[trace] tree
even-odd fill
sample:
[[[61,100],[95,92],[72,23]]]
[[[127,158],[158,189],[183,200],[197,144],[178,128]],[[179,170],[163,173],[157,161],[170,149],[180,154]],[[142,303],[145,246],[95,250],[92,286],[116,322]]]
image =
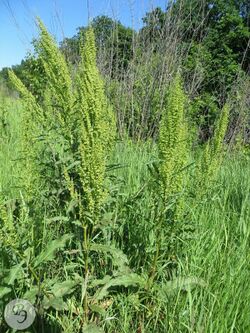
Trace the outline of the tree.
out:
[[[115,73],[119,74],[122,70],[127,68],[129,62],[133,55],[133,50],[132,46],[134,30],[130,28],[127,28],[118,21],[112,19],[105,15],[95,17],[91,25],[94,31],[96,38],[97,56],[98,58],[102,57],[101,61],[102,65],[107,64],[103,71],[114,76]],[[65,55],[68,62],[75,64],[79,63],[79,45],[82,34],[83,36],[83,40],[86,32],[86,27],[79,27],[76,35],[71,38],[64,39],[61,44],[61,49]]]
[[[159,7],[157,7],[151,11],[146,13],[145,17],[142,18],[142,20],[144,25],[140,32],[141,38],[142,41],[148,45],[149,44],[157,44],[157,40],[164,35],[164,27],[166,20],[166,13]]]
[[[178,0],[173,6],[172,12],[178,22],[178,30],[181,41],[181,47],[187,49],[187,56],[183,63],[184,69],[184,76],[187,82],[192,72],[195,72],[199,66],[202,83],[197,91],[192,110],[201,128],[202,135],[205,139],[211,135],[211,129],[214,123],[217,113],[220,112],[220,106],[224,104],[236,79],[241,71],[249,72],[250,55],[249,48],[250,31],[249,26],[249,12],[250,7],[248,1],[232,0],[227,1],[219,0],[209,1],[187,0],[189,1]]]

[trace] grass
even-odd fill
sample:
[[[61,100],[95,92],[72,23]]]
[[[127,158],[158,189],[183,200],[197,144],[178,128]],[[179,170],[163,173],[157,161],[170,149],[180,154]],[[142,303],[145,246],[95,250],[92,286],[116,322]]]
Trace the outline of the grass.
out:
[[[164,225],[160,234],[161,250],[156,263],[156,278],[152,284],[145,287],[141,286],[127,287],[112,287],[108,296],[99,303],[100,308],[90,316],[89,321],[96,322],[107,333],[152,332],[241,333],[250,331],[250,319],[249,315],[250,299],[249,272],[250,254],[249,227],[250,215],[249,203],[250,189],[250,179],[249,156],[238,153],[228,152],[218,176],[216,184],[199,203],[188,196],[185,202],[187,214],[182,224],[175,226]],[[157,155],[155,146],[152,142],[142,143],[134,143],[129,140],[117,142],[110,160],[105,185],[111,190],[103,211],[104,228],[102,237],[109,246],[113,245],[127,256],[130,269],[141,276],[148,276],[151,270],[157,245],[154,208],[157,197],[154,188],[156,181],[150,171]],[[19,197],[18,179],[20,171],[17,164],[20,114],[21,108],[17,101],[5,100],[1,105],[1,119],[5,119],[9,127],[6,133],[1,126],[0,147],[0,171],[1,191],[5,198],[11,199]],[[80,332],[82,318],[69,311],[57,311],[50,308],[46,313],[44,327],[37,328],[33,327],[33,332]],[[62,275],[69,277],[70,273],[79,262],[66,254],[66,249],[60,256],[54,258],[48,271],[51,279],[60,280]],[[13,284],[11,297],[24,295],[24,282],[18,280]],[[76,301],[81,291],[76,288],[75,292],[64,296],[65,301],[73,303],[80,309],[81,305]],[[44,225],[44,244],[51,238],[54,231],[53,224]],[[100,265],[97,274],[100,278],[109,273],[109,266],[105,268]],[[0,323],[1,332],[11,332],[3,323],[2,317]],[[4,264],[3,248],[0,257],[0,267]],[[21,219],[17,228],[23,228]],[[26,229],[27,239],[31,234]],[[2,305],[9,300],[5,298]],[[109,259],[102,258],[107,263]],[[42,247],[47,244],[38,245]],[[95,257],[97,261],[101,258]]]
[[[248,314],[248,310],[250,299],[250,290],[248,282],[249,276],[249,222],[250,218],[249,211],[249,192],[250,180],[249,159],[239,154],[234,156],[228,155],[219,174],[218,186],[214,188],[210,196],[194,208],[190,205],[190,224],[194,230],[181,239],[183,255],[179,259],[179,269],[184,276],[192,276],[205,281],[205,286],[201,288],[189,288],[185,291],[179,291],[172,295],[167,295],[164,300],[157,299],[151,310],[149,305],[139,311],[135,306],[139,299],[119,296],[123,305],[117,305],[116,310],[119,314],[119,323],[115,321],[111,326],[110,332],[117,331],[121,332],[136,331],[136,327],[144,327],[144,332],[248,332],[250,321]],[[126,181],[127,195],[129,195],[129,189],[137,184],[137,189],[142,185],[143,179],[147,178],[147,170],[144,163],[150,160],[151,154],[147,147],[135,146],[131,153],[131,144],[124,143],[120,160],[117,154],[117,162],[126,159],[130,166],[130,170],[124,175],[124,170],[117,171]],[[134,242],[140,245],[140,238],[141,232],[145,238],[146,222],[145,217],[137,221],[130,217],[126,223],[132,223],[139,240]],[[138,319],[138,315],[140,311],[146,313],[142,324]],[[144,215],[150,206],[144,202]],[[138,180],[138,169],[140,173],[140,180]],[[133,319],[137,317],[137,322]],[[160,320],[161,315],[164,319]]]

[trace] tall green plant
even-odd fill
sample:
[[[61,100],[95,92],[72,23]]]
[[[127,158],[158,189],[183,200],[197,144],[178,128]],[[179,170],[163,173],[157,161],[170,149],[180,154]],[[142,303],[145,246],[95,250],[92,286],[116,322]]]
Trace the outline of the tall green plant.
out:
[[[80,161],[79,172],[82,189],[82,198],[86,211],[90,214],[92,219],[98,218],[101,205],[105,196],[104,186],[105,169],[108,151],[111,148],[115,133],[115,121],[113,113],[104,93],[104,86],[96,65],[96,54],[95,39],[93,29],[89,28],[85,34],[85,42],[84,47],[81,43],[81,60],[76,78],[76,90],[75,94],[76,104],[75,108],[78,113],[79,121],[79,130],[78,134],[79,154]]]
[[[35,49],[44,68],[45,73],[47,77],[47,87],[46,91],[44,95],[50,98],[50,103],[53,108],[54,114],[57,118],[56,119],[67,133],[68,135],[70,120],[72,116],[73,106],[74,101],[72,91],[72,82],[69,69],[63,55],[60,51],[53,37],[49,34],[44,25],[40,19],[38,19],[38,26],[40,31],[40,35],[38,39],[35,43]]]
[[[229,120],[229,114],[230,108],[228,104],[225,104],[217,121],[213,137],[207,143],[204,150],[201,155],[198,164],[196,172],[196,179],[197,185],[199,189],[197,193],[204,194],[213,184],[223,160],[224,154],[223,155],[224,144],[223,144],[227,129]]]
[[[41,21],[38,18],[38,26],[41,34],[35,43],[35,51],[43,66],[48,84],[39,103],[16,76],[13,72],[10,72],[10,78],[25,104],[25,121],[26,127],[24,131],[25,142],[29,145],[32,137],[39,137],[39,156],[33,155],[30,159],[34,165],[39,165],[40,176],[43,180],[44,187],[48,189],[51,196],[56,198],[57,203],[62,207],[72,199],[80,203],[78,207],[81,218],[90,214],[92,219],[97,217],[105,196],[104,185],[105,168],[107,155],[112,146],[115,133],[115,121],[112,109],[107,100],[104,91],[104,86],[96,64],[96,51],[94,33],[90,27],[86,32],[85,43],[81,45],[81,61],[74,81],[71,77],[70,72],[63,55]],[[29,155],[32,151],[32,147],[27,147],[26,151]],[[27,168],[29,176],[35,173]],[[44,163],[39,163],[42,156]]]
[[[186,97],[182,86],[182,82],[180,74],[177,74],[169,88],[166,106],[162,114],[162,118],[160,124],[158,149],[159,147],[160,166],[159,170],[161,191],[165,203],[169,202],[172,199],[177,196],[183,191],[185,176],[183,169],[186,166],[188,157],[187,130],[187,123],[185,119],[185,103]]]
[[[44,67],[44,71],[48,84],[42,96],[37,100],[12,71],[10,77],[24,104],[24,118],[27,131],[23,131],[24,151],[24,157],[31,165],[26,171],[32,177],[36,176],[39,181],[39,185],[42,190],[34,204],[28,200],[24,200],[28,207],[32,207],[34,222],[29,215],[26,220],[30,222],[30,230],[39,230],[44,232],[44,221],[53,218],[60,223],[48,233],[30,233],[29,237],[35,240],[35,252],[42,253],[47,240],[61,243],[58,235],[64,234],[69,229],[75,232],[75,238],[80,242],[81,264],[79,261],[79,274],[84,269],[86,280],[90,269],[94,275],[96,264],[92,260],[90,251],[103,252],[107,251],[106,247],[99,247],[97,251],[93,244],[93,222],[97,224],[106,195],[105,186],[105,177],[107,157],[112,147],[115,135],[115,120],[112,109],[104,93],[104,86],[96,64],[96,55],[95,40],[93,31],[90,27],[86,32],[84,45],[81,45],[81,61],[76,75],[73,79],[63,56],[58,49],[55,42],[39,19],[38,22],[40,35],[35,44],[35,50]],[[87,294],[81,293],[81,306],[83,301],[86,319],[88,314],[88,303]],[[5,222],[5,210],[1,210],[0,216]],[[43,228],[43,231],[38,228],[34,228],[36,222]],[[72,222],[68,226],[63,225],[64,220]],[[29,185],[37,190],[31,179]],[[83,233],[79,232],[79,227],[79,222]],[[68,215],[60,219],[61,214]],[[45,279],[41,271],[41,280]],[[31,198],[36,194],[31,191]],[[20,224],[24,223],[20,218]],[[53,240],[56,236],[59,240]]]
[[[176,222],[180,221],[184,211],[183,202],[183,195],[186,177],[183,171],[187,163],[189,153],[187,139],[187,123],[185,117],[185,105],[186,97],[182,85],[181,73],[177,73],[169,87],[165,107],[162,113],[162,118],[160,123],[158,147],[159,155],[159,166],[158,171],[159,181],[159,185],[156,189],[157,196],[155,204],[155,219],[154,223],[155,243],[156,243],[149,283],[150,288],[156,276],[158,262],[162,256],[165,260],[169,260],[168,256],[173,249],[171,243],[173,243],[173,239],[177,233],[177,223],[172,224],[171,222]],[[167,237],[169,240],[168,251],[163,250],[163,239]],[[171,276],[172,272],[168,270],[167,274]]]
[[[19,162],[22,170],[22,174],[20,176],[21,183],[21,187],[25,194],[25,198],[29,201],[37,195],[39,191],[40,183],[39,167],[36,162],[39,155],[39,150],[37,140],[40,131],[40,127],[43,122],[44,118],[43,112],[41,108],[37,103],[35,98],[28,90],[18,77],[14,74],[13,70],[9,71],[9,76],[10,80],[16,89],[19,93],[23,104],[23,111],[21,129],[22,134],[19,148],[20,156],[20,160]]]

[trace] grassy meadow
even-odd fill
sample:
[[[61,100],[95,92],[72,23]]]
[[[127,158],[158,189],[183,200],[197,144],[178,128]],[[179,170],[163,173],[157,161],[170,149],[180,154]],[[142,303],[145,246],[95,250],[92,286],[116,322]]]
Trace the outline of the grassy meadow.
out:
[[[37,95],[30,91],[12,71],[8,74],[20,97],[7,96],[4,92],[0,97],[0,333],[17,332],[6,325],[3,316],[4,307],[10,301],[17,298],[29,300],[36,309],[36,321],[24,332],[56,333],[61,332],[106,333],[245,333],[250,332],[250,287],[249,280],[250,258],[250,160],[249,149],[239,145],[230,148],[225,139],[229,122],[228,117],[230,102],[222,107],[221,115],[217,118],[213,134],[207,142],[198,144],[186,113],[188,101],[178,69],[167,87],[168,92],[163,110],[157,139],[136,140],[127,134],[123,136],[117,134],[114,108],[106,98],[103,82],[96,65],[96,53],[93,30],[89,29],[81,49],[81,59],[78,69],[72,74],[57,46],[43,25],[39,20],[40,34],[36,50],[44,67],[44,76],[47,81],[46,89]]]
[[[249,277],[249,255],[250,251],[249,230],[250,211],[249,206],[250,183],[249,157],[237,151],[227,154],[220,169],[216,184],[200,202],[195,202],[190,198],[185,201],[185,207],[188,214],[180,225],[174,226],[162,233],[161,244],[162,251],[157,261],[157,281],[148,289],[136,284],[133,288],[113,287],[108,296],[98,306],[89,317],[106,332],[247,332],[250,328],[250,320],[248,314],[250,296]],[[156,157],[156,148],[154,143],[134,143],[128,140],[117,141],[108,164],[117,166],[109,171],[107,182],[110,189],[110,195],[103,218],[104,225],[103,238],[108,246],[114,246],[127,256],[130,269],[145,278],[150,270],[157,243],[154,231],[152,209],[154,202],[149,169]],[[1,191],[8,200],[4,204],[15,205],[15,199],[20,197],[18,158],[19,132],[22,107],[18,101],[10,99],[2,99],[1,116],[7,125],[1,128]],[[68,311],[51,310],[44,313],[43,332],[79,332],[82,324],[81,305],[77,301],[77,294],[65,294],[65,299],[71,307]],[[59,257],[55,257],[49,262],[44,279],[51,279],[60,283],[62,276],[67,280],[80,262],[65,249]],[[28,226],[24,216],[15,221],[15,235],[18,239],[17,245],[13,235],[10,239],[14,248],[24,253],[38,241],[31,240],[33,227],[39,222],[35,220]],[[26,276],[18,278],[17,267],[21,260],[12,253],[8,254],[13,258],[11,264],[16,268],[12,273],[11,293],[1,297],[2,303],[11,298],[27,296],[27,290],[31,288],[27,269],[24,268]],[[39,236],[39,247],[46,248],[48,239],[52,239],[54,231],[67,222],[62,216],[49,223],[44,211],[43,229],[43,234]],[[111,266],[98,267],[100,277],[109,272]],[[5,257],[2,248],[1,259],[1,273],[5,268]],[[1,332],[11,332],[1,321]],[[37,325],[31,332],[42,332],[42,326]],[[100,332],[90,328],[85,332]],[[162,229],[169,228],[167,220]],[[1,286],[1,293],[7,287]]]

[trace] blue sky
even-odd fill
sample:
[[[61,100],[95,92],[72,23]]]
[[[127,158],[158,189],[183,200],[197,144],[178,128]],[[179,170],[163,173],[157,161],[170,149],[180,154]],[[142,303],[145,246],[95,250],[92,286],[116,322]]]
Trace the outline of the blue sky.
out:
[[[0,68],[18,64],[32,48],[30,44],[33,38],[37,36],[37,31],[34,18],[38,16],[42,19],[51,33],[56,37],[57,41],[61,41],[65,37],[72,37],[76,32],[77,27],[86,25],[88,21],[88,9],[87,0],[0,0]],[[145,13],[154,7],[158,6],[165,8],[166,4],[166,0],[89,0],[89,10],[90,18],[103,14],[107,15],[120,20],[125,26],[132,26],[137,29],[141,26],[141,19]]]

